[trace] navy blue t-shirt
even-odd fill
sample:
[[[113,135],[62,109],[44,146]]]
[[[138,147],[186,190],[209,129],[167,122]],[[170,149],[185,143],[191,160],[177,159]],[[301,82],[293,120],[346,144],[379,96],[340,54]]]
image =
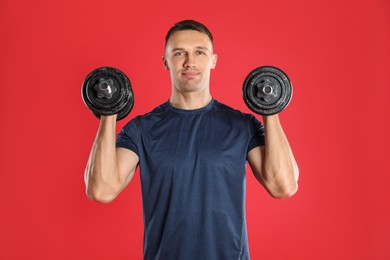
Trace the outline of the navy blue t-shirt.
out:
[[[245,210],[246,165],[247,153],[254,147],[264,145],[264,127],[253,115],[245,114],[213,100],[208,106],[194,110],[184,110],[173,107],[168,101],[145,115],[136,117],[124,126],[117,138],[117,147],[123,147],[134,151],[139,157],[141,179],[144,220],[144,259],[192,260],[209,259],[249,259],[249,252],[247,236]]]

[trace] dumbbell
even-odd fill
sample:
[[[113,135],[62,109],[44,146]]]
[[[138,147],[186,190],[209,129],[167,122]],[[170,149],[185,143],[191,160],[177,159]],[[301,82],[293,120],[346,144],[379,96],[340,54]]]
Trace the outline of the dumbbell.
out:
[[[267,116],[277,114],[287,107],[291,100],[293,91],[291,82],[287,75],[281,69],[271,66],[262,66],[251,71],[245,79],[242,90],[243,99],[249,109],[258,114]]]
[[[132,90],[131,83],[127,76],[121,71],[112,67],[100,67],[89,73],[82,84],[82,97],[85,104],[95,116],[99,118],[103,115],[107,116],[110,115],[118,114],[117,121],[121,120],[129,114],[134,104],[134,94]]]

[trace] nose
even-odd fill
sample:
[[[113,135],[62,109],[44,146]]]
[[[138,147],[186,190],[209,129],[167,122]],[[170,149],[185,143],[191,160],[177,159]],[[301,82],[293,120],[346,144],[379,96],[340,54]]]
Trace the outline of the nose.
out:
[[[194,56],[195,55],[190,54],[189,53],[186,57],[184,64],[183,64],[185,68],[189,68],[197,66],[196,65],[196,60]]]

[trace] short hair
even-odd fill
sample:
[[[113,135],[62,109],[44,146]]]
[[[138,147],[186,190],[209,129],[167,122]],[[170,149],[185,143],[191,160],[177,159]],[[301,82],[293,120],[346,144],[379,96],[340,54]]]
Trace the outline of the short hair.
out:
[[[179,22],[178,22],[173,26],[171,27],[166,36],[165,41],[165,46],[167,45],[168,41],[172,34],[178,31],[191,30],[193,30],[206,34],[209,38],[213,46],[213,37],[211,33],[207,27],[201,23],[194,20],[184,20]]]

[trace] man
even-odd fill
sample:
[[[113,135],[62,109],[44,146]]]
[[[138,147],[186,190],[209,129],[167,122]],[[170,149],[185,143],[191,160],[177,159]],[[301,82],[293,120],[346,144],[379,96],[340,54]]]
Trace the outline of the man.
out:
[[[96,201],[107,203],[113,200],[131,180],[138,165],[140,164],[144,218],[144,259],[249,259],[245,212],[245,183],[246,161],[250,164],[252,170],[258,180],[273,197],[280,198],[292,196],[297,191],[298,169],[277,115],[263,117],[264,126],[252,115],[242,113],[220,103],[212,98],[209,87],[210,71],[216,67],[217,56],[214,52],[212,35],[204,25],[192,20],[187,20],[178,23],[170,29],[166,37],[166,46],[163,61],[164,66],[171,74],[172,90],[169,101],[159,106],[146,115],[136,117],[126,125],[115,140],[116,116],[102,116],[99,128],[86,169],[85,178],[88,196]]]

